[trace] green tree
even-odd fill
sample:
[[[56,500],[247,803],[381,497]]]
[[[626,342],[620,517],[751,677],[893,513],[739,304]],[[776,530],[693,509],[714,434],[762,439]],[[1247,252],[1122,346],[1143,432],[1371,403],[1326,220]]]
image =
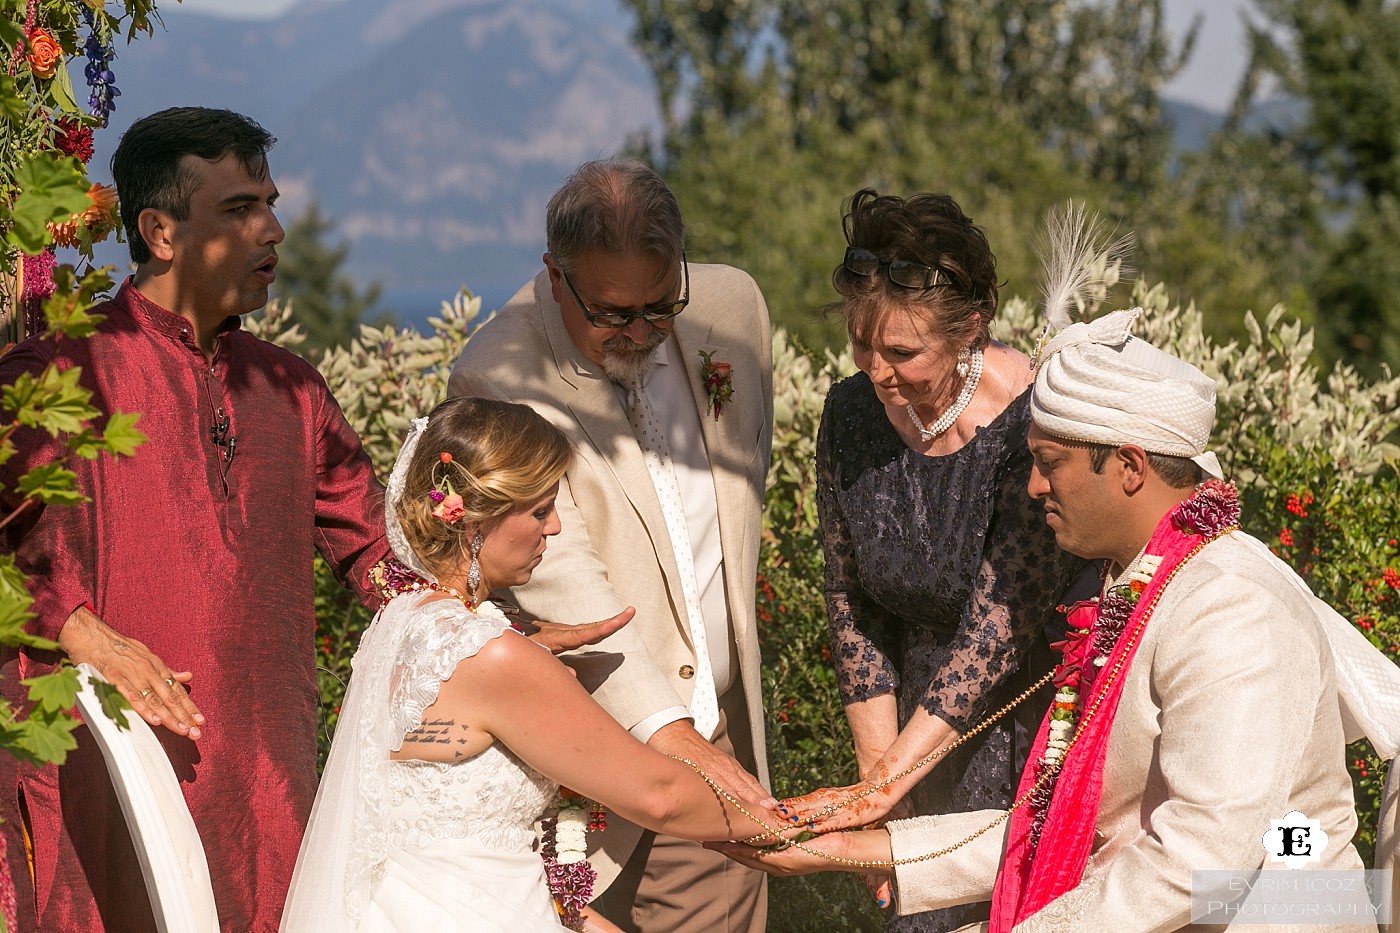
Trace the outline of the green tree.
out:
[[[936,4],[894,4],[857,0],[627,0],[636,15],[635,39],[656,75],[665,131],[661,143],[645,154],[662,168],[685,207],[694,258],[731,262],[753,273],[768,297],[773,317],[810,346],[840,344],[845,335],[812,311],[835,297],[827,283],[841,253],[840,204],[867,183],[894,193],[949,191],[990,234],[1002,276],[1013,291],[1033,292],[1037,267],[1027,236],[1050,206],[1072,196],[1129,223],[1146,217],[1170,230],[1186,210],[1158,192],[1168,184],[1169,127],[1163,122],[1159,91],[1191,53],[1196,28],[1176,42],[1164,30],[1160,0],[951,0]],[[1192,267],[1195,282],[1219,282],[1219,269]]]
[[[1287,235],[1304,229],[1305,236],[1284,236],[1282,243],[1318,311],[1319,342],[1325,352],[1376,373],[1382,363],[1400,366],[1400,277],[1395,270],[1400,232],[1400,7],[1383,0],[1255,0],[1264,21],[1250,28],[1251,60],[1233,110],[1236,121],[1266,93],[1286,95],[1305,104],[1300,121],[1285,130],[1270,129],[1255,135],[1254,143],[1287,152],[1293,164],[1285,172],[1281,191],[1266,176],[1239,190],[1253,190],[1255,199],[1273,198],[1277,211],[1294,218],[1283,229]],[[1235,128],[1234,137],[1249,136]]]
[[[350,249],[348,244],[327,244],[336,231],[336,221],[322,213],[315,201],[287,228],[285,241],[280,248],[274,296],[291,306],[294,318],[306,334],[307,350],[320,354],[330,347],[347,344],[358,335],[361,323],[383,324],[385,317],[382,313],[369,322],[364,318],[373,311],[382,290],[376,281],[361,290],[342,269]]]

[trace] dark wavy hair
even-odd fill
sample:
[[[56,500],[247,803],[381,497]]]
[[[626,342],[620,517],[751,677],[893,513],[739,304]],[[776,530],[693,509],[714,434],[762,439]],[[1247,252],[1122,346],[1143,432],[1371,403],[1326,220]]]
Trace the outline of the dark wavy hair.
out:
[[[189,154],[213,162],[231,154],[240,161],[251,177],[260,181],[267,176],[267,153],[277,140],[254,120],[232,111],[199,107],[170,108],[137,120],[124,133],[110,162],[120,201],[120,213],[133,263],[148,263],[153,257],[139,230],[139,217],[146,208],[157,209],[179,220],[187,220],[190,198],[198,184],[197,176],[180,162]]]
[[[838,264],[831,279],[842,301],[830,307],[845,316],[852,340],[866,342],[892,309],[909,310],[927,322],[930,336],[956,345],[985,346],[990,340],[989,325],[999,301],[995,258],[983,229],[975,224],[948,194],[921,193],[907,198],[879,194],[874,188],[862,188],[844,204],[843,227],[848,245],[871,251],[884,261],[905,260],[938,269],[949,283],[915,290],[891,282],[883,269],[873,276],[861,276]]]

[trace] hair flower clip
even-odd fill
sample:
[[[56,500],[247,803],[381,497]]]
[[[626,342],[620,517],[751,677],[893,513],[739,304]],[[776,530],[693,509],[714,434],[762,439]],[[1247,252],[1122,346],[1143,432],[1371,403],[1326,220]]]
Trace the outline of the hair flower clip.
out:
[[[465,515],[464,503],[461,496],[457,494],[449,479],[445,476],[436,482],[434,489],[429,492],[428,497],[435,505],[432,515],[449,524],[455,523]],[[449,452],[440,452],[439,459],[445,465],[451,465],[453,458]]]
[[[462,497],[455,493],[447,493],[443,499],[433,510],[432,515],[450,524],[455,523],[465,515]]]

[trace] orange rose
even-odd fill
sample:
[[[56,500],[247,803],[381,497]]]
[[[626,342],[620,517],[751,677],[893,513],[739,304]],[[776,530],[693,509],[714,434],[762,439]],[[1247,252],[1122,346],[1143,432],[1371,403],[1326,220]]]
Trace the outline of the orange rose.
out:
[[[52,78],[55,73],[57,65],[63,54],[62,48],[50,33],[39,27],[35,27],[27,36],[28,51],[27,56],[32,74],[36,77],[44,79]]]

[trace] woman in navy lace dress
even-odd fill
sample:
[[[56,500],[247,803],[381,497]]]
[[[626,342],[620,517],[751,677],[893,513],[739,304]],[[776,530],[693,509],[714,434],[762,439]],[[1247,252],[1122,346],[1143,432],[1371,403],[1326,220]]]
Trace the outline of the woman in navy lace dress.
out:
[[[862,825],[885,818],[1008,806],[1029,742],[1014,713],[911,774],[896,777],[930,753],[950,746],[1050,668],[1044,627],[1058,621],[1054,608],[1084,564],[1057,549],[1040,507],[1027,495],[1030,359],[988,337],[998,299],[994,257],[984,234],[948,196],[924,194],[902,199],[863,189],[849,202],[844,224],[849,247],[833,278],[860,372],[833,386],[826,401],[817,445],[818,499],[826,562],[825,589],[838,682],[850,721],[862,784],[825,790],[788,802],[788,809],[820,830]],[[889,931],[944,931],[986,917],[984,904],[888,920]],[[830,808],[875,784],[884,785],[852,805]],[[1022,706],[1038,716],[1045,704],[1031,700]]]

